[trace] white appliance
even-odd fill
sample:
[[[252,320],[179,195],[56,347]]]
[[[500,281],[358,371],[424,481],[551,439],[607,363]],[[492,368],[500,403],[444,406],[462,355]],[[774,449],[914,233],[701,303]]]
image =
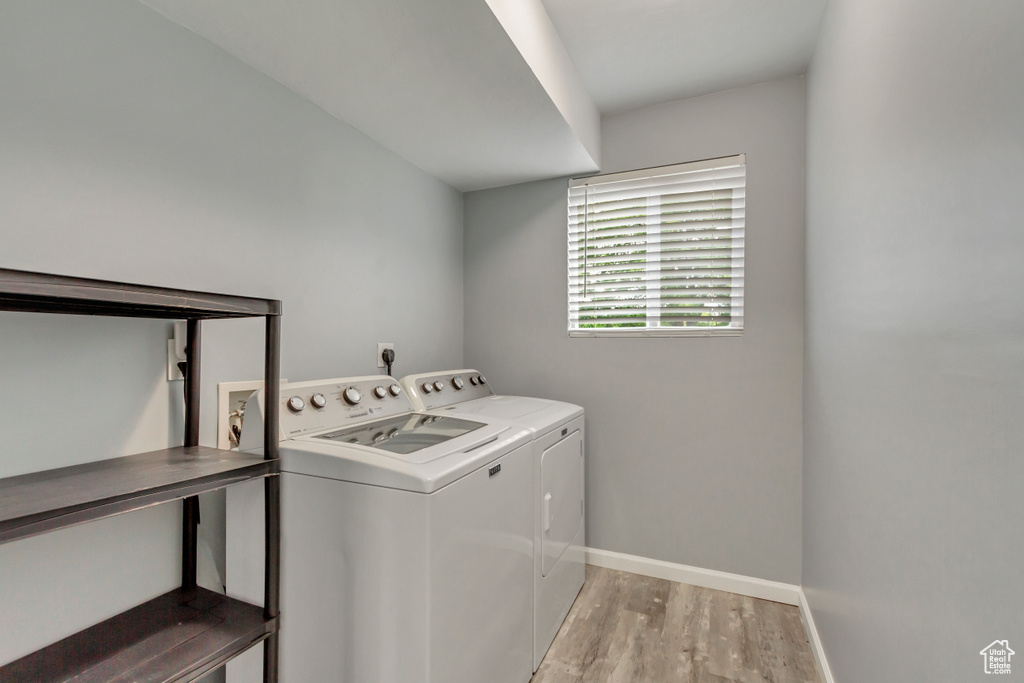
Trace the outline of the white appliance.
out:
[[[475,370],[465,369],[407,376],[399,381],[416,408],[476,420],[496,419],[530,430],[534,485],[531,503],[534,509],[534,566],[533,669],[538,668],[581,588],[585,578],[584,445],[584,409],[573,404],[537,398],[494,395],[485,377]]]
[[[284,683],[334,682],[357,683],[524,683],[531,678],[532,620],[533,512],[529,501],[533,477],[529,430],[482,418],[470,419],[435,412],[415,413],[406,393],[388,376],[376,376],[284,384],[280,392],[282,516],[280,680]],[[229,489],[227,501],[227,588],[229,595],[262,601],[262,487],[237,486]],[[241,449],[259,452],[266,396],[260,390],[247,404]],[[261,653],[228,664],[230,683],[260,681]]]

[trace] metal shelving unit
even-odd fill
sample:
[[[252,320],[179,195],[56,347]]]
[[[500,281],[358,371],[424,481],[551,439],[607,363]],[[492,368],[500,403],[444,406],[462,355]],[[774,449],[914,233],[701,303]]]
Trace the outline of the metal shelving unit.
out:
[[[259,642],[264,642],[264,683],[276,683],[279,621],[280,493],[277,401],[268,401],[263,457],[198,446],[201,320],[263,316],[266,320],[265,383],[267,394],[275,397],[279,389],[281,301],[171,289],[30,272],[0,269],[0,310],[187,320],[187,366],[185,376],[185,431],[184,446],[0,479],[0,544],[173,500],[182,500],[182,586],[0,668],[0,681],[107,683],[137,681],[160,683],[194,681]],[[265,590],[263,607],[252,605],[204,589],[196,585],[198,494],[256,478],[265,478]]]

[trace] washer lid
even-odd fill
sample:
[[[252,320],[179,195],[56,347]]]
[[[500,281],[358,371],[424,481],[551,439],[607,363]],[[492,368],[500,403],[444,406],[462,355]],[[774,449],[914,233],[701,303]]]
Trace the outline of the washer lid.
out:
[[[281,471],[426,493],[436,490],[530,441],[531,434],[529,430],[485,417],[414,413],[406,395],[389,376],[368,376],[319,380],[285,384],[276,398],[280,420]],[[243,450],[262,454],[265,415],[268,397],[262,388],[248,404],[242,435]]]
[[[426,448],[440,445],[450,440],[487,426],[483,423],[453,417],[413,413],[389,418],[370,423],[317,435],[312,438],[348,444],[356,444],[397,454],[406,455],[416,453]],[[435,457],[440,457],[445,453],[439,452]],[[417,458],[421,462],[425,461]]]
[[[424,493],[431,493],[529,442],[532,434],[526,429],[505,424],[472,421],[446,416],[412,414],[381,419],[371,423],[284,440],[281,444],[281,472],[300,474]],[[387,430],[395,428],[396,421],[405,421],[401,426],[409,427],[408,436],[386,438]],[[435,421],[420,425],[423,417],[437,417]],[[394,442],[395,448],[387,450],[381,446]]]

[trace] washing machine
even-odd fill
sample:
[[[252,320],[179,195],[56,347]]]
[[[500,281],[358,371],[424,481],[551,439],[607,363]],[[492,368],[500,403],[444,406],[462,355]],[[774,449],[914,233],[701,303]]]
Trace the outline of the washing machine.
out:
[[[533,619],[533,670],[538,668],[581,588],[585,578],[584,437],[584,411],[581,407],[563,402],[537,398],[495,395],[485,377],[477,371],[466,369],[406,376],[399,382],[416,408],[468,419],[493,419],[530,430],[534,482],[531,504],[534,510],[533,579],[534,590]]]
[[[247,403],[240,449],[259,453],[266,400],[280,400],[281,468],[281,600],[280,679],[283,683],[338,682],[353,683],[527,683],[532,673],[533,510],[529,502],[533,478],[530,430],[505,422],[432,411],[415,412],[408,396],[390,377],[372,376],[283,384],[278,398],[257,392]],[[227,594],[258,603],[263,599],[263,487],[240,485],[227,489]],[[261,648],[228,664],[228,682],[261,681]]]

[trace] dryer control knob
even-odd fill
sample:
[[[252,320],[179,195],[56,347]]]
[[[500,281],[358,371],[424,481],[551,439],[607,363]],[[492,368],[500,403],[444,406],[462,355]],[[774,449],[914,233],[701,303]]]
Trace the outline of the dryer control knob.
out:
[[[397,397],[401,394],[402,390],[401,386],[398,384],[391,384],[388,389],[390,393],[393,397]]]
[[[480,374],[477,378],[480,385],[482,385],[486,384],[486,378],[481,375]]]
[[[378,399],[384,399],[387,395],[386,390],[381,386],[376,386],[373,390],[374,396]]]
[[[315,393],[310,397],[310,402],[315,408],[320,409],[325,408],[327,404],[327,400],[323,393]]]
[[[428,382],[426,382],[421,385],[421,388],[425,394],[429,394],[433,392],[433,386]]]
[[[471,376],[470,379],[471,385],[475,386],[479,384],[478,380],[475,376]]]
[[[294,413],[298,413],[302,411],[305,407],[305,402],[301,397],[297,396],[293,396],[288,399],[287,404],[287,408]]]
[[[445,388],[445,384],[440,381],[436,381],[433,383],[433,387],[435,391],[440,392]]]
[[[464,388],[464,383],[462,379],[458,377],[452,378],[452,385],[455,390],[460,390]]]
[[[350,387],[344,390],[343,395],[344,400],[351,405],[355,405],[359,403],[361,399],[361,396],[358,390],[354,387]]]

